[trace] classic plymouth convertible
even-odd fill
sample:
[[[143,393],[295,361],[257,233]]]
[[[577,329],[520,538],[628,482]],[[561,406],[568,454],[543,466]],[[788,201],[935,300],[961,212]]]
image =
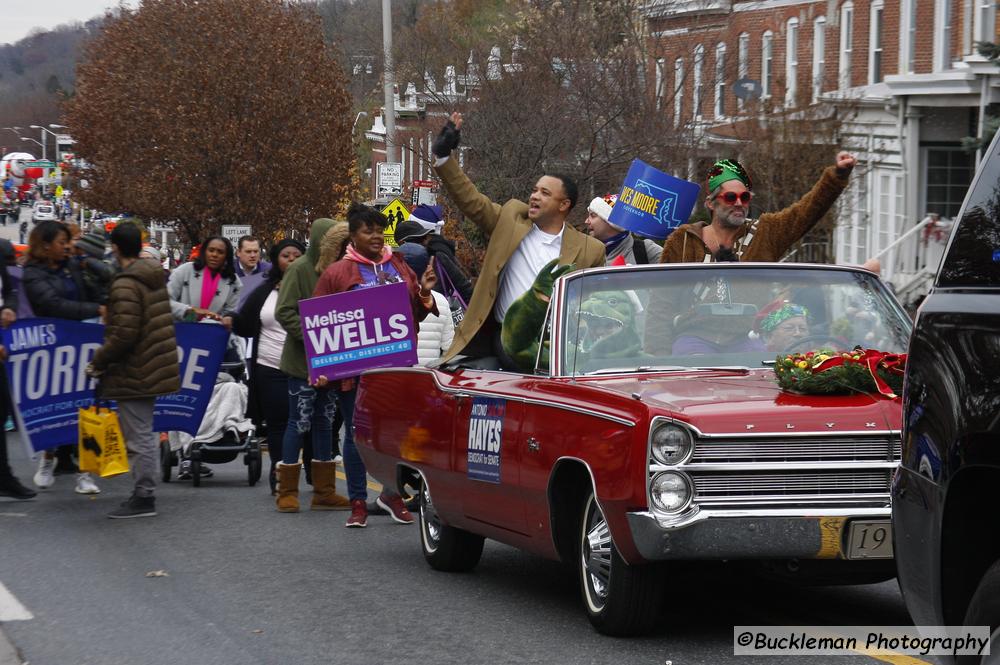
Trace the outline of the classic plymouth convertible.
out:
[[[655,629],[669,562],[679,560],[750,560],[766,572],[813,583],[866,583],[893,577],[889,485],[899,460],[901,403],[873,391],[811,396],[779,388],[775,379],[775,357],[795,352],[864,348],[904,354],[911,329],[908,317],[877,277],[861,269],[821,265],[716,263],[602,268],[571,273],[556,280],[544,322],[539,320],[535,369],[529,373],[500,371],[492,358],[458,358],[443,366],[376,370],[363,374],[354,420],[356,440],[370,473],[386,485],[418,491],[420,540],[427,562],[438,571],[469,571],[479,562],[486,537],[573,565],[578,572],[584,607],[596,630],[617,636]]]

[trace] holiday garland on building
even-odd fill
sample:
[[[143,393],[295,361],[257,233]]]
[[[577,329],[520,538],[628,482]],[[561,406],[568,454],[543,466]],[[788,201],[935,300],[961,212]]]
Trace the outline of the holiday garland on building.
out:
[[[850,352],[837,352],[827,348],[800,354],[780,355],[776,358],[774,369],[779,386],[784,390],[805,394],[823,394],[878,393],[893,400],[901,390],[907,354],[892,354],[859,347]]]

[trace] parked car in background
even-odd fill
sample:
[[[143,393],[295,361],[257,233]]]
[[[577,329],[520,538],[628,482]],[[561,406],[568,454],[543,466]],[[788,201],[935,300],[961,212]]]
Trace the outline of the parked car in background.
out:
[[[965,200],[932,289],[919,310],[910,346],[904,391],[904,431],[901,469],[893,485],[893,524],[900,585],[915,625],[988,625],[993,629],[991,649],[995,659],[1000,653],[1000,521],[1000,335],[1000,133],[987,151]],[[957,660],[961,663],[988,662],[968,655]]]
[[[58,215],[53,204],[49,202],[38,202],[33,206],[32,215],[32,220],[36,223],[44,221],[58,221]]]
[[[466,571],[476,567],[486,537],[570,564],[577,571],[585,612],[598,631],[615,636],[654,630],[672,562],[683,560],[748,561],[770,574],[811,583],[854,584],[882,581],[895,575],[890,528],[890,483],[899,459],[900,402],[876,394],[808,395],[781,390],[774,379],[776,355],[825,347],[849,351],[857,345],[902,354],[909,338],[910,320],[881,281],[866,270],[825,265],[712,263],[601,268],[571,273],[557,280],[539,340],[534,372],[499,371],[494,359],[458,358],[443,366],[371,370],[361,378],[354,420],[356,442],[371,474],[388,486],[418,490],[420,542],[426,561],[437,570]],[[787,304],[794,304],[796,334],[783,339],[764,320]]]

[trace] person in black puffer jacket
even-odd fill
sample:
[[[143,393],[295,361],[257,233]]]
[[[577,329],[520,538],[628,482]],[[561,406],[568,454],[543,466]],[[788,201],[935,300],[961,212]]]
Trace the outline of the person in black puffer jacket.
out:
[[[105,306],[98,302],[99,296],[87,285],[76,262],[69,260],[70,234],[67,226],[54,220],[38,223],[31,232],[29,239],[28,260],[25,266],[22,281],[22,290],[36,316],[60,318],[82,321],[92,320],[96,322],[105,316]],[[36,486],[44,490],[53,484],[55,472],[55,453],[51,450],[46,450],[40,460],[38,470],[33,479]],[[93,481],[89,473],[78,473],[75,492],[82,494],[96,494],[101,491]],[[76,446],[61,446],[60,451],[60,466],[72,466],[70,455]]]
[[[13,265],[14,249],[9,241],[0,238],[0,282],[2,302],[0,306],[0,326],[6,328],[17,320],[18,300],[18,292],[8,274],[7,267]],[[9,464],[5,427],[0,427],[0,497],[7,497],[19,500],[27,500],[35,497],[35,492],[27,488],[15,477]],[[9,391],[8,380],[4,364],[0,361],[0,421],[5,423],[13,408]]]

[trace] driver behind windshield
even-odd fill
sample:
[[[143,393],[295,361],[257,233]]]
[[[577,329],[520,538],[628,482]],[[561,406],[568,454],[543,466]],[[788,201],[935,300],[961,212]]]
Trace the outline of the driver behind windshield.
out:
[[[768,351],[779,352],[786,352],[794,348],[795,344],[809,336],[810,332],[809,323],[809,311],[804,307],[788,301],[776,301],[760,310],[756,317],[755,331],[759,334]]]

